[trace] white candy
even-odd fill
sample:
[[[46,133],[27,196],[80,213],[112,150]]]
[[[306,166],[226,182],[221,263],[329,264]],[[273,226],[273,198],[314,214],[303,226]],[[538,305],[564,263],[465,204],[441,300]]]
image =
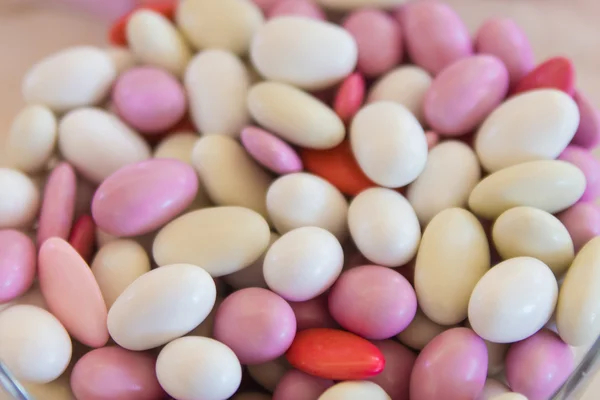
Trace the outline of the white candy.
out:
[[[318,400],[363,400],[367,399],[372,400],[392,400],[383,389],[378,385],[369,381],[347,381],[345,382],[338,383],[328,389],[320,396]]]
[[[40,206],[40,194],[36,186],[30,178],[17,170],[6,168],[0,168],[0,229],[15,228],[27,228],[31,225],[37,214]]]

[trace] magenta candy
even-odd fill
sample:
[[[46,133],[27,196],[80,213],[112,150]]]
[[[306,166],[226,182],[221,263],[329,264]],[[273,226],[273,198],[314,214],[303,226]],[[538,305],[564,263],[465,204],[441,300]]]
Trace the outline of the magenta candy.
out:
[[[573,241],[574,247],[576,252],[584,246],[588,241],[597,236],[600,236],[600,207],[592,203],[578,203],[557,215],[559,219],[567,229]]]
[[[482,390],[486,381],[488,360],[486,344],[480,337],[468,328],[454,328],[446,331],[437,336],[427,344],[417,358],[412,372],[410,384],[410,400],[455,400],[474,399]]]
[[[578,106],[580,115],[580,123],[578,129],[573,138],[571,144],[577,145],[589,149],[595,148],[600,142],[600,110],[580,91],[576,91],[574,95],[574,99]]]
[[[272,400],[316,400],[323,392],[335,383],[331,380],[324,379],[309,375],[297,370],[290,370],[284,375],[278,383],[274,392]]]
[[[584,173],[586,180],[586,189],[579,201],[586,202],[594,202],[600,195],[600,163],[590,151],[582,147],[570,145],[564,150],[558,158],[560,160],[566,161],[576,166]]]
[[[507,354],[505,365],[505,372],[508,384],[513,391],[523,394],[530,400],[546,400],[565,382],[574,369],[574,355],[569,346],[561,340],[559,336],[549,330],[543,329],[532,336],[511,346]]]
[[[31,286],[35,277],[36,267],[36,250],[32,241],[27,235],[15,230],[0,230],[0,304],[11,301],[25,293]]]
[[[417,305],[416,294],[409,282],[399,273],[389,268],[372,265],[353,268],[342,273],[333,287],[329,295],[329,310],[334,319],[344,328],[367,339],[386,339],[396,335],[406,328],[415,316]]]
[[[270,19],[281,16],[300,16],[324,21],[326,20],[326,16],[322,9],[313,1],[309,0],[279,0],[270,8],[267,14],[267,18]]]
[[[338,326],[329,313],[326,295],[322,295],[307,301],[301,302],[289,302],[290,305],[295,315],[298,331],[314,328],[338,328]]]
[[[409,400],[409,388],[411,373],[417,357],[415,353],[396,341],[390,340],[372,342],[377,346],[384,356],[386,362],[383,372],[369,380],[379,385],[394,400]]]
[[[475,42],[476,51],[479,53],[489,54],[497,57],[503,62],[507,69],[510,77],[510,82],[512,86],[518,82],[535,67],[535,58],[530,43],[525,34],[513,20],[506,18],[493,18],[488,20],[481,26],[476,35]]]
[[[473,53],[473,44],[467,28],[456,12],[445,3],[431,0],[425,0],[416,2],[412,2],[400,8],[396,15],[399,19],[405,44],[410,58],[413,62],[435,75],[452,63]]]
[[[198,179],[196,173],[192,167],[186,163],[173,159],[150,159],[123,167],[111,175],[100,185],[95,194],[92,203],[92,212],[95,222],[102,231],[118,237],[126,237],[142,235],[153,231],[169,221],[185,210],[195,198],[198,188]]]
[[[431,128],[441,135],[450,136],[456,136],[468,133],[474,129],[499,105],[507,94],[509,83],[508,73],[502,62],[494,56],[486,55],[477,55],[464,58],[450,65],[439,73],[426,93],[423,106],[426,119]]]
[[[177,79],[166,71],[155,67],[145,66],[133,68],[123,73],[116,82],[112,94],[113,103],[120,117],[131,126],[143,133],[151,134],[160,133],[174,126],[185,115],[187,104],[184,89]]]
[[[132,352],[116,346],[111,346],[93,350],[86,354],[75,364],[71,376],[71,387],[75,396],[78,400],[128,400],[132,399],[141,400],[160,400],[164,398],[165,394],[158,382],[155,372],[156,357],[144,352]]]
[[[58,237],[62,239],[68,239],[73,221],[77,191],[77,179],[73,168],[67,163],[63,162],[54,168],[47,180],[44,192],[44,196],[39,218],[39,226],[37,234],[37,243],[40,247],[45,240],[51,237]]]
[[[244,147],[249,154],[257,161],[265,167],[278,174],[285,174],[302,171],[303,167],[302,162],[295,150],[288,144],[274,135],[260,128],[250,126],[243,129],[241,133],[241,140]]]
[[[216,312],[214,326],[214,338],[230,347],[243,364],[258,364],[276,359],[285,353],[293,341],[296,331],[296,321],[293,310],[285,300],[276,294],[268,290],[260,288],[246,288],[233,293],[225,299]]]
[[[343,26],[354,38],[358,47],[358,55],[357,70],[368,77],[375,77],[381,75],[395,67],[402,60],[403,54],[402,32],[397,21],[385,12],[373,9],[361,9],[350,14],[343,24]]]

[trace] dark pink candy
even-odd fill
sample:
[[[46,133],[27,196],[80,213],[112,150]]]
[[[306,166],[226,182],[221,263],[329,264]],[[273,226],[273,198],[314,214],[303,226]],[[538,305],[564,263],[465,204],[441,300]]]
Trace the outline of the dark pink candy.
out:
[[[516,94],[528,91],[545,88],[552,88],[563,91],[569,95],[573,95],[575,90],[575,69],[570,59],[563,57],[555,57],[545,61],[539,65],[520,80],[513,89],[512,94]]]
[[[559,219],[567,229],[573,241],[574,247],[576,252],[584,246],[588,241],[597,236],[600,236],[600,207],[592,203],[578,203],[557,215]]]
[[[294,149],[284,141],[272,134],[260,128],[250,126],[243,129],[241,133],[241,140],[244,147],[249,154],[257,161],[265,167],[278,174],[285,174],[302,171],[303,167],[302,161]]]
[[[589,149],[595,148],[600,143],[600,110],[580,91],[575,91],[574,98],[578,106],[580,115],[580,123],[577,131],[572,140],[571,144],[577,145]]]
[[[323,392],[335,383],[331,380],[324,379],[309,375],[297,370],[289,370],[282,378],[279,382],[273,394],[273,400],[316,400]]]
[[[348,76],[341,84],[336,94],[334,101],[334,110],[344,122],[348,123],[360,109],[363,105],[365,94],[365,81],[363,77],[360,73],[356,72]]]
[[[377,346],[384,356],[386,362],[384,370],[380,374],[369,380],[377,384],[386,391],[392,400],[409,400],[409,387],[411,374],[417,355],[406,347],[396,341],[390,340],[372,342]]]
[[[338,328],[338,326],[329,313],[327,302],[327,295],[325,294],[304,302],[289,302],[295,315],[297,324],[297,330],[299,331],[312,328]]]
[[[326,20],[326,16],[322,9],[313,1],[309,0],[278,0],[275,4],[270,7],[267,13],[267,18],[270,19],[281,16],[301,16],[324,21]]]
[[[0,304],[11,301],[25,293],[31,286],[35,277],[36,269],[36,249],[31,239],[26,235],[21,232],[14,230],[0,230]]]
[[[600,163],[590,151],[582,147],[570,145],[566,148],[558,158],[560,160],[566,161],[576,166],[584,173],[586,180],[586,189],[579,201],[585,202],[594,202],[600,195]]]

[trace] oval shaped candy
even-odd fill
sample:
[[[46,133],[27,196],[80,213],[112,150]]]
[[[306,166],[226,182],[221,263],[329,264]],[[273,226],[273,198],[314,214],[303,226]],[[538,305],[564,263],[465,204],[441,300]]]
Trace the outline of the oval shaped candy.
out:
[[[469,321],[474,331],[480,336],[486,340],[497,343],[513,343],[527,338],[543,327],[549,320],[554,312],[558,295],[558,285],[553,273],[547,265],[536,259],[529,257],[518,257],[501,262],[488,271],[479,281],[474,288],[469,301],[468,315]]]
[[[503,100],[508,90],[509,78],[506,68],[500,60],[493,56],[487,55],[476,55],[459,60],[442,70],[435,78],[424,99],[424,112],[428,125],[440,135],[456,136],[468,133],[478,126]]]
[[[365,88],[366,84],[364,78],[360,73],[356,72],[348,76],[340,85],[336,93],[333,106],[336,113],[345,123],[348,123],[360,109],[363,104],[365,93]]]
[[[96,233],[96,226],[91,216],[87,214],[82,215],[74,222],[70,233],[68,242],[80,255],[88,264],[91,260],[91,257],[95,249]]]
[[[36,272],[36,250],[32,240],[26,235],[21,232],[14,230],[0,230],[0,304],[8,302],[21,296],[30,288],[33,283]]]
[[[339,330],[323,328],[315,328],[298,332],[291,346],[286,354],[286,358],[293,367],[312,375],[327,379],[338,380],[361,380],[379,374],[385,368],[385,360],[382,353],[376,346],[364,339],[351,333]]]
[[[280,238],[279,234],[272,232],[271,231],[269,243],[265,251],[257,260],[250,265],[242,269],[230,274],[224,276],[223,279],[227,284],[237,290],[250,287],[268,288],[264,278],[263,269],[264,258],[269,248],[276,240]]]
[[[568,231],[574,245],[575,252],[579,252],[582,247],[593,238],[600,235],[600,206],[593,203],[578,203],[559,214],[557,216]]]
[[[25,100],[28,104],[44,105],[56,112],[64,112],[80,107],[95,105],[102,101],[108,93],[117,74],[116,69],[111,59],[101,49],[90,46],[79,46],[62,50],[42,60],[33,66],[26,74],[23,80],[21,89]]]
[[[344,11],[352,10],[367,7],[390,9],[399,5],[405,1],[403,0],[317,0],[317,2],[328,9]]]
[[[574,100],[578,106],[580,117],[580,121],[578,129],[571,143],[588,149],[592,149],[596,147],[600,141],[600,110],[580,91],[576,91],[574,95]]]
[[[482,165],[488,172],[494,172],[510,166],[529,161],[548,159],[555,159],[567,146],[575,134],[579,123],[579,114],[577,106],[571,97],[566,94],[555,89],[539,89],[516,96],[505,102],[493,111],[483,123],[476,134],[474,147]]]
[[[579,201],[585,202],[594,202],[600,195],[600,163],[592,152],[584,148],[578,146],[570,145],[562,152],[558,158],[560,160],[566,161],[576,166],[584,173],[586,180],[586,189]]]
[[[575,70],[574,66],[570,60],[564,57],[555,57],[545,61],[532,70],[520,80],[512,91],[512,95],[528,91],[545,88],[553,88],[564,92],[571,96],[575,93]]]
[[[472,191],[468,201],[470,209],[477,215],[489,219],[494,219],[508,209],[519,206],[528,206],[535,207],[550,213],[555,213],[566,209],[578,201],[584,192],[585,188],[585,177],[579,169],[567,162],[554,160],[543,160],[524,163],[503,169],[488,176],[478,183]]]
[[[417,355],[412,351],[393,340],[374,341],[374,343],[380,350],[384,356],[386,363],[384,370],[378,375],[367,380],[379,385],[393,400],[409,400],[409,391],[410,377]]]
[[[110,308],[107,324],[112,339],[120,346],[129,350],[139,351],[151,349],[165,344],[189,332],[201,323],[208,315],[214,306],[216,295],[216,288],[213,280],[205,270],[195,265],[187,264],[171,264],[145,273],[130,284],[121,294]]]
[[[411,323],[401,332],[396,337],[401,343],[416,350],[421,350],[434,338],[443,332],[453,327],[454,326],[443,326],[431,321],[418,307],[415,316]]]
[[[296,16],[282,16],[266,22],[262,27],[258,29],[252,40],[250,52],[251,59],[253,64],[261,75],[270,80],[274,80],[294,85],[300,88],[314,90],[326,88],[340,81],[352,72],[356,65],[358,54],[357,45],[350,33],[338,26],[327,22]]]
[[[317,399],[326,390],[334,384],[333,381],[312,376],[296,370],[291,370],[284,375],[279,382],[273,394],[273,400],[304,400],[312,398]]]
[[[382,400],[391,400],[391,399],[382,387],[372,382],[355,380],[357,381],[347,381],[338,383],[325,391],[317,400],[359,400],[363,399]]]
[[[353,152],[361,168],[368,177],[379,185],[391,188],[397,188],[405,185],[415,180],[424,169],[428,151],[427,144],[423,129],[417,120],[407,108],[399,104],[385,101],[370,104],[360,110],[353,119],[350,130],[350,140]]]
[[[424,313],[434,322],[443,325],[450,325],[459,323],[467,317],[469,299],[474,287],[480,279],[490,269],[490,254],[486,234],[481,224],[473,214],[461,208],[451,208],[442,211],[433,218],[424,230],[415,263],[414,283],[419,305]]]
[[[261,256],[269,244],[270,232],[268,224],[260,215],[253,211],[242,207],[214,207],[195,211],[185,214],[170,222],[159,231],[153,243],[153,258],[159,266],[178,263],[186,263],[201,266],[214,277],[226,275],[248,266]],[[230,251],[233,247],[237,251]]]
[[[327,18],[323,10],[312,0],[279,0],[269,9],[266,16],[269,19],[282,16],[303,16],[317,20],[326,21]]]
[[[256,127],[250,126],[243,129],[241,133],[241,142],[248,153],[263,166],[278,174],[286,174],[303,171],[302,161],[294,149],[284,141],[271,133]]]
[[[187,132],[186,131],[174,133],[169,135],[159,142],[159,143],[154,149],[153,158],[172,158],[192,165],[192,150],[199,137],[195,132]]]
[[[138,4],[133,10],[117,19],[112,25],[109,30],[109,41],[112,45],[120,47],[125,47],[128,45],[127,40],[127,34],[126,32],[127,24],[132,14],[141,9],[148,9],[156,12],[164,16],[170,20],[173,20],[177,3],[177,1],[171,0],[159,0],[155,2],[146,2]]]
[[[37,215],[40,205],[40,197],[39,190],[31,179],[26,175],[15,169],[5,168],[0,168],[0,186],[2,190],[0,193],[0,229],[25,228],[29,228]]]

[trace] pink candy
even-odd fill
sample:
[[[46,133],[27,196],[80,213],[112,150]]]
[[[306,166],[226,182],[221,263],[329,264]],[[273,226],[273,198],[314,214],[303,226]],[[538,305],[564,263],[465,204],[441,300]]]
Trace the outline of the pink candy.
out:
[[[588,202],[594,202],[600,195],[600,163],[588,149],[576,146],[568,146],[558,158],[560,160],[566,161],[576,166],[584,173],[586,180],[586,189],[579,201]]]
[[[311,0],[278,0],[275,4],[270,7],[267,13],[268,20],[280,16],[285,16],[290,15],[297,16],[301,16],[318,20],[326,21],[326,16],[322,9]]]
[[[584,94],[580,91],[575,91],[574,98],[578,106],[580,115],[580,121],[578,129],[571,143],[589,149],[596,147],[600,141],[600,112]]]
[[[338,326],[329,313],[327,299],[327,295],[322,295],[313,299],[302,302],[289,302],[295,315],[298,331],[314,328],[338,328]]]
[[[26,292],[32,284],[35,277],[36,269],[36,250],[32,241],[27,235],[15,230],[0,230],[0,304],[10,301],[20,296]]]
[[[334,383],[333,381],[312,376],[297,370],[290,370],[280,380],[273,394],[273,400],[313,400],[318,398],[327,388],[331,387]]]
[[[600,236],[600,206],[592,203],[578,203],[557,215],[559,219],[567,229],[573,241],[575,251],[579,251],[588,241],[597,236]]]
[[[245,128],[241,134],[241,140],[244,147],[251,156],[265,167],[278,174],[285,174],[302,171],[303,167],[302,162],[295,150],[288,144],[274,135],[260,128],[250,126]]]
[[[386,361],[384,370],[378,375],[369,380],[381,386],[393,400],[409,400],[409,390],[410,378],[417,355],[413,352],[398,342],[392,340],[376,341],[374,343],[382,353]]]
[[[365,92],[365,81],[363,77],[360,73],[353,73],[344,80],[339,87],[334,100],[334,110],[343,121],[347,123],[352,119],[362,106],[364,102]]]

